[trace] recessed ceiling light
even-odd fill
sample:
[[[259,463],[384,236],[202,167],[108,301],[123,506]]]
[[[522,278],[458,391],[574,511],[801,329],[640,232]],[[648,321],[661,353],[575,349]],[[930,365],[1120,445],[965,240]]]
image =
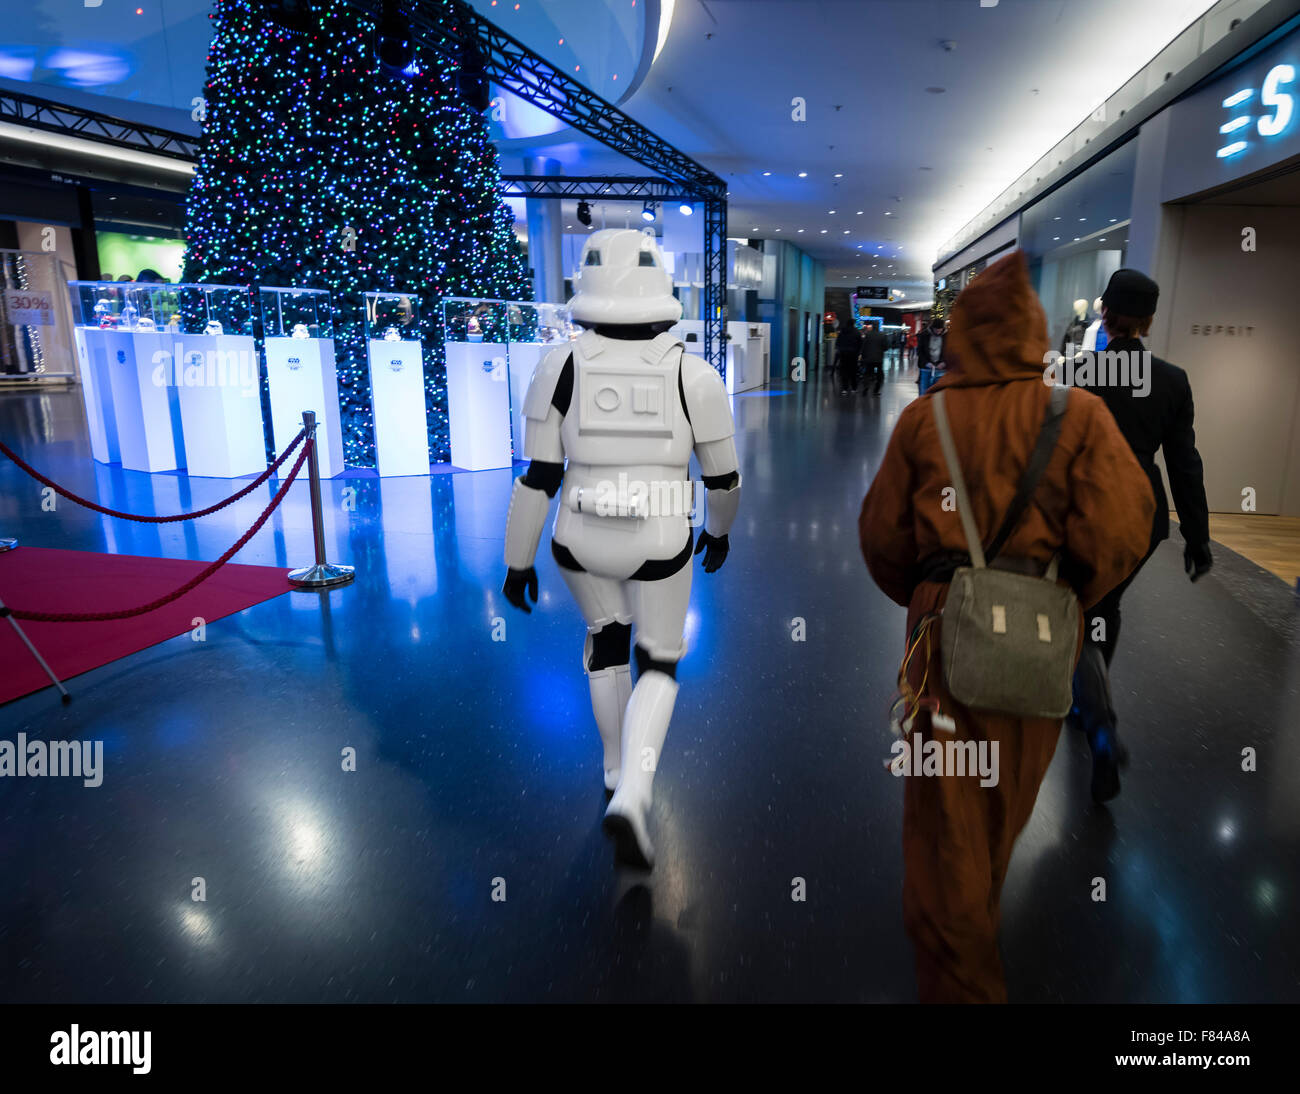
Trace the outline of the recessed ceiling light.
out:
[[[888,211],[886,211],[884,215],[889,216],[893,215],[892,214],[892,212]]]
[[[1078,219],[1080,223],[1086,222],[1087,217],[1082,217]]]
[[[1110,218],[1110,223],[1115,223],[1117,222],[1117,218]]]
[[[836,178],[842,178],[844,174],[840,173],[836,173],[834,176]]]
[[[827,229],[823,229],[819,231],[822,234],[827,234],[828,230]]]
[[[764,178],[765,177],[770,177],[772,173],[773,172],[767,171],[766,171],[762,173]]]
[[[1062,218],[1059,216],[1058,216],[1054,218],[1054,221],[1060,221]]]
[[[834,215],[837,211],[833,209],[828,211],[830,215]]]
[[[1053,241],[1059,241],[1061,237],[1053,237]]]
[[[798,175],[799,178],[805,178],[809,175],[808,174],[807,172],[799,172]]]
[[[850,231],[848,230],[844,230],[843,234],[850,234]]]
[[[806,230],[802,229],[799,229],[798,228],[797,233],[801,234]]]

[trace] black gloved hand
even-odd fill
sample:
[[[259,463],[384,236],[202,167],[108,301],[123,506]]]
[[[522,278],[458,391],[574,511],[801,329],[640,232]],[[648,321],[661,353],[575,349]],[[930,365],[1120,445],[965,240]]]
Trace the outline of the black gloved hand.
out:
[[[706,573],[713,573],[720,569],[727,557],[729,550],[729,537],[725,535],[718,537],[712,536],[706,531],[702,529],[694,552],[697,555],[704,551],[703,568]]]
[[[1184,555],[1185,571],[1193,583],[1210,571],[1213,561],[1208,540],[1207,542],[1194,546],[1189,544],[1185,546]]]
[[[525,570],[508,569],[508,574],[502,591],[511,604],[526,613],[531,614],[532,609],[527,602],[525,591],[530,595],[534,605],[538,599],[538,580],[535,568],[530,567]]]

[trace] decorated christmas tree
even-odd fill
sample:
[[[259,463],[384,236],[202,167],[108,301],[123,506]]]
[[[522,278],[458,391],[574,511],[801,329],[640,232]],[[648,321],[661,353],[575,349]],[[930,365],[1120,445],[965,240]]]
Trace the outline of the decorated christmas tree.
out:
[[[448,295],[531,300],[531,287],[514,231],[511,210],[498,196],[499,162],[486,123],[455,48],[413,43],[413,60],[401,72],[380,62],[375,18],[345,0],[216,0],[205,90],[200,158],[187,206],[186,281],[330,289],[332,297],[345,461],[352,466],[374,466],[375,451],[365,344],[364,291],[410,292],[419,297],[431,458],[449,459],[442,302]]]

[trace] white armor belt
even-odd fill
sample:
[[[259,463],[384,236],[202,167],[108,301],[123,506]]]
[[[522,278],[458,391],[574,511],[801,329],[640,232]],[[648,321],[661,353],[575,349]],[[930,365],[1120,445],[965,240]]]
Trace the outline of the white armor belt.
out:
[[[650,482],[629,480],[627,473],[620,473],[617,479],[568,487],[565,493],[564,502],[571,511],[594,516],[644,520],[654,517],[678,517],[690,515],[694,507],[694,484],[688,480],[662,480]]]

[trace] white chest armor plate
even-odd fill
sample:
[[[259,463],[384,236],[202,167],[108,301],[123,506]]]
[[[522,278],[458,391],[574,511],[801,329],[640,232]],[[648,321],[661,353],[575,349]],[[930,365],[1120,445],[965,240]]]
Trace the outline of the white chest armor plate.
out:
[[[693,445],[693,435],[682,404],[679,385],[682,345],[669,335],[661,335],[651,341],[622,341],[588,333],[573,344],[574,384],[569,411],[564,420],[561,433],[565,455],[572,464],[591,466],[647,466],[687,468]]]

